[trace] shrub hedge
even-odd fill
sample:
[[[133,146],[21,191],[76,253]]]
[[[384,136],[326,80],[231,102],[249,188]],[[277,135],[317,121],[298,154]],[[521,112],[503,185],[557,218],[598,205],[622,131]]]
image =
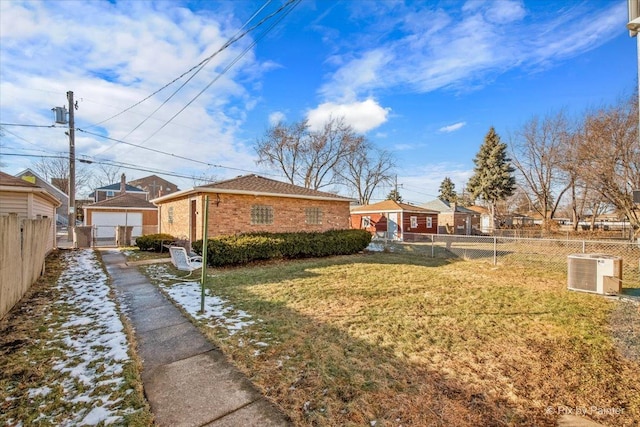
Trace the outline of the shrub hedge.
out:
[[[371,240],[371,234],[364,230],[334,230],[321,233],[309,233],[305,232],[293,233],[252,233],[229,236],[224,236],[208,239],[207,250],[207,264],[213,267],[231,265],[242,265],[254,261],[274,259],[292,259],[351,254],[364,250],[369,244]],[[192,243],[192,249],[201,256],[203,243],[200,239]]]
[[[144,235],[136,238],[136,244],[141,251],[151,251],[160,252],[162,249],[162,245],[175,241],[177,238],[169,234],[161,233],[159,234],[154,234]]]

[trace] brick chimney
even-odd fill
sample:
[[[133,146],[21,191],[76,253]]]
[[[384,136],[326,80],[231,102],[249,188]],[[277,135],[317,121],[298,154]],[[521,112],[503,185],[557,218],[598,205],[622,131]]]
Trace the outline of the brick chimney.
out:
[[[126,178],[124,172],[121,176],[120,189],[120,194],[125,194],[126,192]]]

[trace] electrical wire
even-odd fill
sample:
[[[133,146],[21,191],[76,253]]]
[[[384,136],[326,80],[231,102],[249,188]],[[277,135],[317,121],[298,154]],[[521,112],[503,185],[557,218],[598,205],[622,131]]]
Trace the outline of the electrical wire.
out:
[[[54,125],[36,125],[26,124],[6,123],[0,123],[0,126],[11,126],[24,127],[43,128],[56,128],[56,126]]]
[[[102,135],[81,129],[77,127],[77,131],[98,137],[113,141],[160,154],[167,155],[179,159],[185,160],[204,165],[211,167],[220,168],[239,171],[243,172],[254,173],[258,172],[246,169],[238,168],[216,164],[210,163],[203,161],[159,150],[152,148],[146,147],[136,144]],[[265,175],[271,175],[270,173]]]
[[[267,5],[272,2],[269,0],[261,6],[239,29],[224,45],[211,55],[193,67],[147,97],[119,113],[95,125],[89,127],[97,126],[122,114],[141,104],[180,79],[195,70],[197,70],[149,115],[136,126],[122,138],[124,139],[128,137],[154,115],[176,95],[181,90],[217,55],[242,38],[247,34],[257,28],[265,22],[265,20],[270,19],[273,15],[268,16],[252,27],[241,33],[239,32],[248,25]],[[106,152],[115,146],[115,143],[100,152],[99,154]]]
[[[147,142],[156,135],[170,123],[196,100],[217,81],[250,50],[256,45],[258,41],[264,37],[269,32],[301,2],[301,0],[290,0],[282,6],[276,11],[261,21],[261,24],[265,19],[269,19],[282,11],[286,7],[293,4],[286,12],[261,34],[230,63],[207,85],[182,108],[176,113],[159,128],[141,143]]]

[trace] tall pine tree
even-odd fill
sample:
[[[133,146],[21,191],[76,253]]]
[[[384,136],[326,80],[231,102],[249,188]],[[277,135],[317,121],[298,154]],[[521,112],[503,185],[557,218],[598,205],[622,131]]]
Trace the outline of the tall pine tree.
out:
[[[507,145],[501,142],[500,138],[493,127],[491,127],[485,137],[482,145],[474,160],[475,167],[474,174],[468,182],[467,187],[473,198],[479,198],[487,203],[491,218],[491,227],[494,228],[495,222],[495,207],[497,202],[503,200],[512,195],[515,190],[516,185],[515,178],[513,174],[515,170],[510,163],[511,159],[507,157]]]
[[[392,189],[388,195],[387,194],[386,200],[392,200],[398,203],[402,203],[402,197],[396,187],[395,189]]]
[[[449,177],[445,177],[440,185],[439,192],[439,199],[448,203],[452,203],[457,201],[457,195],[455,191],[455,185]]]

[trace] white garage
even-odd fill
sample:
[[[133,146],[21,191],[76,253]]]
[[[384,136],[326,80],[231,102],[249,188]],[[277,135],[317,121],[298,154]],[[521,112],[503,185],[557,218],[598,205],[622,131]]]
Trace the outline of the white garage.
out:
[[[136,237],[142,235],[143,217],[142,213],[138,212],[101,212],[97,211],[92,213],[92,224],[96,229],[95,237],[99,239],[102,238],[115,238],[115,226],[133,226],[132,233],[132,237]]]
[[[83,206],[84,214],[84,225],[92,227],[94,242],[103,245],[118,244],[116,227],[121,226],[132,227],[130,237],[134,238],[147,234],[157,233],[157,207],[138,196],[125,193],[102,201]],[[122,237],[126,241],[129,237]]]

